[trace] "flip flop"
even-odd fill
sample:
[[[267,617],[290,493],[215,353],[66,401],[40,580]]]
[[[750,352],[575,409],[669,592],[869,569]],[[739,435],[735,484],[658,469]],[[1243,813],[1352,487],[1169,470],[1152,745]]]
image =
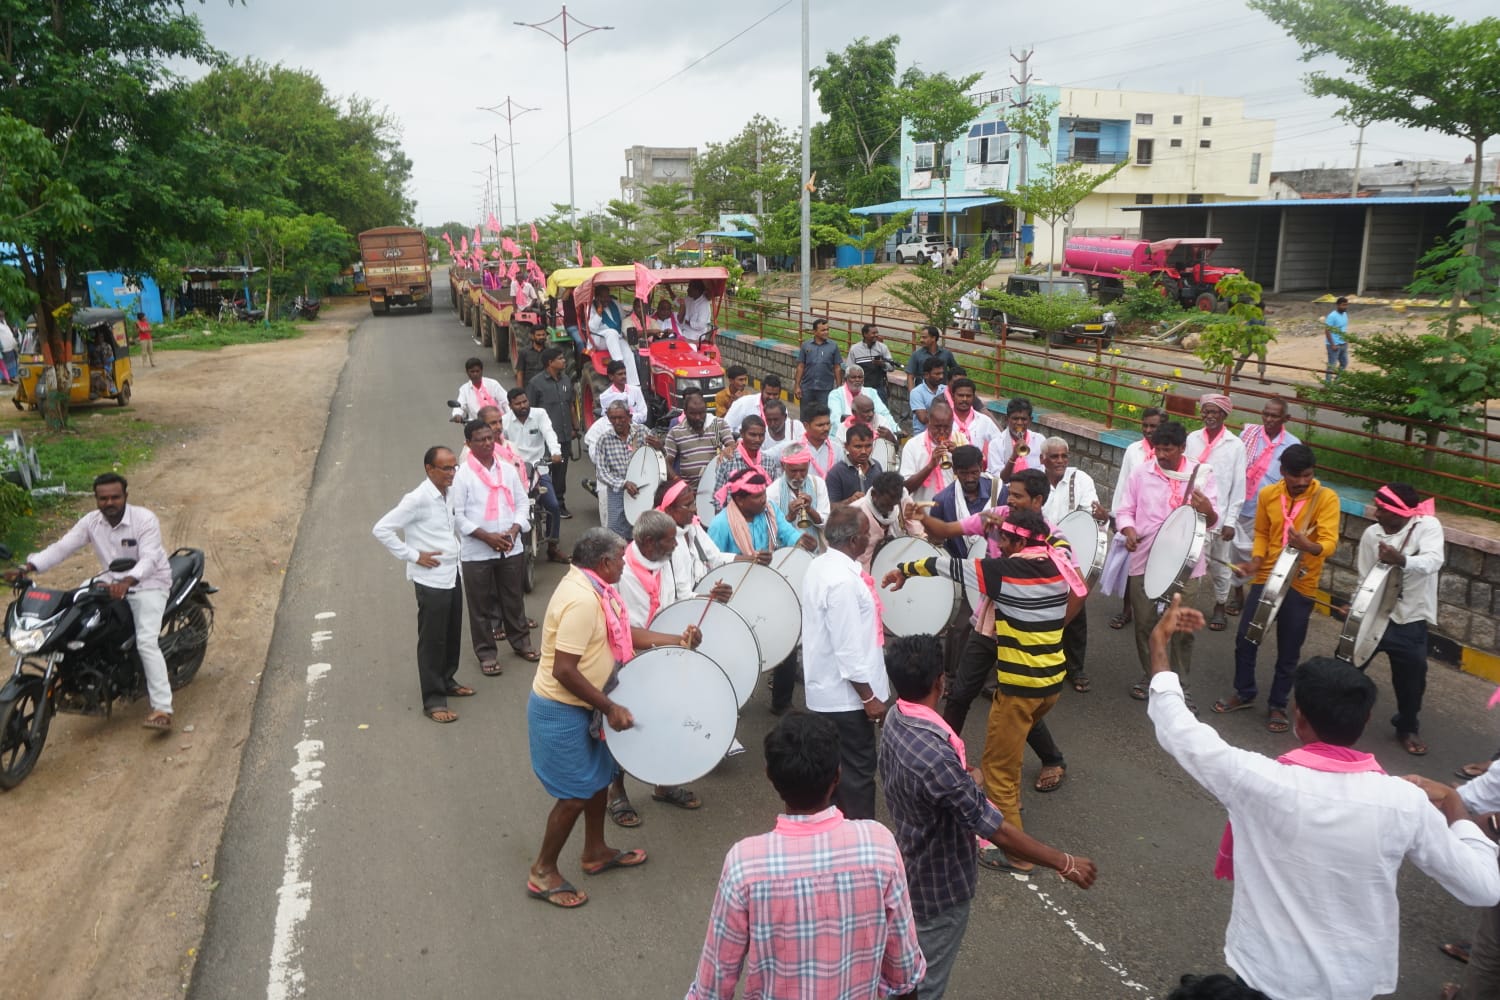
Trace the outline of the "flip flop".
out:
[[[442,724],[449,724],[458,721],[458,715],[450,709],[443,707],[428,709],[424,709],[424,715],[433,721]],[[438,717],[441,715],[446,717]]]
[[[1398,736],[1399,741],[1408,754],[1415,756],[1420,756],[1424,755],[1428,752],[1428,748],[1415,733],[1409,733]]]
[[[1111,617],[1108,623],[1109,627],[1114,630],[1118,630],[1122,629],[1131,622],[1131,617],[1127,614],[1118,614]]]
[[[1071,683],[1074,690],[1078,693],[1088,693],[1091,689],[1091,680],[1085,673],[1078,673],[1072,678]]]
[[[1456,960],[1466,964],[1470,961],[1470,955],[1472,946],[1471,942],[1464,941],[1440,944],[1440,952]]]
[[[495,661],[490,663],[480,663],[480,672],[485,676],[500,676],[503,672],[503,668]]]
[[[632,868],[645,864],[649,857],[643,849],[618,850],[613,858],[595,867],[583,866],[584,874],[592,876],[599,875],[614,869]]]
[[[1057,790],[1066,779],[1066,766],[1044,766],[1039,773],[1033,788],[1038,792],[1045,793]]]
[[[146,729],[160,732],[169,731],[172,727],[172,717],[171,713],[159,711],[152,711],[142,720],[142,727]]]
[[[980,850],[978,858],[979,862],[984,867],[1017,875],[1028,876],[1035,872],[1035,867],[1019,867],[1012,863],[1000,848],[994,846]]]
[[[588,902],[588,895],[578,890],[565,880],[556,887],[549,889],[544,889],[528,881],[526,887],[527,894],[531,898],[543,901],[551,905],[566,909],[576,908]],[[574,901],[570,903],[558,901],[555,897],[563,893],[573,893],[576,897]]]
[[[1477,778],[1487,772],[1490,766],[1490,761],[1485,763],[1467,764],[1454,771],[1454,774],[1461,779],[1470,780]]]
[[[1130,695],[1133,699],[1146,702],[1149,698],[1149,684],[1145,681],[1139,681],[1132,684],[1130,691]]]
[[[1266,728],[1269,732],[1278,734],[1289,732],[1290,724],[1285,709],[1272,707],[1268,710]]]
[[[528,649],[526,650],[516,650],[516,655],[522,659],[531,662],[538,662],[541,657],[540,651]]]
[[[1238,602],[1232,601],[1226,605],[1225,612],[1231,616],[1236,616],[1240,615],[1243,609],[1242,604]]]
[[[1210,631],[1221,632],[1225,630],[1227,626],[1227,621],[1223,613],[1214,612],[1210,617],[1207,626]]]
[[[446,691],[447,696],[452,697],[470,697],[476,694],[475,690],[467,686],[459,684],[448,688]]]
[[[1254,700],[1243,700],[1237,694],[1226,699],[1216,700],[1212,706],[1212,711],[1216,714],[1225,714],[1248,709],[1254,706]]]

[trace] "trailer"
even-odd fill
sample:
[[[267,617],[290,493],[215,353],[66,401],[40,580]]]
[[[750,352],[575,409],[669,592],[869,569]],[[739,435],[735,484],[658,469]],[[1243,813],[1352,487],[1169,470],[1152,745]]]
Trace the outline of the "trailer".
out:
[[[357,238],[373,314],[389,314],[392,306],[412,306],[419,312],[432,312],[431,267],[425,234],[419,229],[393,226],[374,229],[360,233]]]
[[[1221,303],[1215,287],[1224,276],[1242,274],[1240,269],[1211,265],[1211,256],[1223,241],[1215,237],[1179,238],[1151,241],[1119,236],[1091,237],[1070,237],[1065,244],[1062,274],[1085,277],[1102,302],[1114,301],[1124,295],[1125,281],[1137,274],[1150,275],[1162,289],[1163,295],[1181,304],[1207,312],[1220,311]]]

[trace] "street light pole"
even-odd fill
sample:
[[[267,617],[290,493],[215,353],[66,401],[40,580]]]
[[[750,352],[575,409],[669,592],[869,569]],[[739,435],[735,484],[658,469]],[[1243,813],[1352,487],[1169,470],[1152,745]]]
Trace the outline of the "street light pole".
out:
[[[544,21],[533,23],[514,21],[517,26],[529,27],[542,32],[561,44],[564,52],[566,117],[569,172],[569,197],[570,223],[576,227],[576,202],[574,172],[573,133],[571,117],[571,91],[569,58],[568,51],[571,43],[595,31],[615,30],[610,26],[589,24],[569,14],[565,3],[559,14]],[[570,33],[569,27],[570,21],[585,29],[575,34]],[[559,22],[559,32],[547,27],[555,22]]]
[[[513,104],[511,97],[507,96],[503,105],[506,109],[504,115],[499,111],[500,105],[478,108],[504,117],[507,122],[508,132],[508,143],[512,178],[513,218],[517,231],[516,235],[517,241],[521,239],[518,202],[513,130],[513,121],[524,114],[540,109],[526,107]]]
[[[500,142],[497,134],[492,134],[492,142],[474,142],[470,144],[491,150],[493,155],[493,163],[494,203],[498,228],[503,234],[503,207],[499,190],[499,182],[501,171],[499,167],[498,152]]]
[[[800,289],[801,309],[804,314],[810,311],[810,283],[811,261],[810,222],[811,177],[810,136],[810,0],[802,0],[801,74],[802,78],[802,113],[801,168],[802,183],[800,217]]]

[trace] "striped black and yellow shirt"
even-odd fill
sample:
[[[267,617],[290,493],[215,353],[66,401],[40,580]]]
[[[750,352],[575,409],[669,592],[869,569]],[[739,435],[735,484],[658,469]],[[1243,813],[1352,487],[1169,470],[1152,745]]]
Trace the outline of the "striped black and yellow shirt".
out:
[[[903,576],[943,576],[978,589],[995,603],[995,629],[997,644],[997,677],[999,686],[1007,692],[1024,697],[1046,697],[1061,689],[1066,673],[1062,639],[1070,588],[1049,557],[1011,557],[973,560],[944,557],[899,564]]]

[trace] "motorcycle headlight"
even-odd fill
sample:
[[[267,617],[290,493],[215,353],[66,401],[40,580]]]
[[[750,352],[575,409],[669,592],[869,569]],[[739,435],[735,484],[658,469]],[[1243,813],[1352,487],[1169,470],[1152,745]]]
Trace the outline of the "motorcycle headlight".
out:
[[[39,650],[45,641],[46,633],[40,629],[21,629],[12,631],[7,638],[10,645],[16,652],[24,655],[33,653]]]

